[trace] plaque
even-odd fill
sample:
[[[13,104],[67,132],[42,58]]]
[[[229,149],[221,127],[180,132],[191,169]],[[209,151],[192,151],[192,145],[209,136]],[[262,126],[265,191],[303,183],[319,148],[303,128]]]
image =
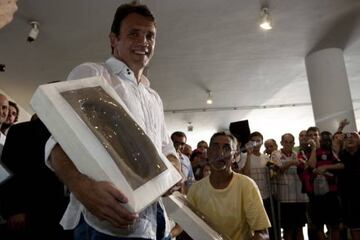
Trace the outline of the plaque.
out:
[[[98,181],[110,181],[122,192],[128,197],[129,201],[126,207],[133,212],[139,212],[152,203],[180,180],[181,176],[168,160],[154,144],[134,119],[124,103],[110,85],[98,76],[84,79],[54,83],[39,86],[31,100],[32,107],[67,154],[81,172]]]

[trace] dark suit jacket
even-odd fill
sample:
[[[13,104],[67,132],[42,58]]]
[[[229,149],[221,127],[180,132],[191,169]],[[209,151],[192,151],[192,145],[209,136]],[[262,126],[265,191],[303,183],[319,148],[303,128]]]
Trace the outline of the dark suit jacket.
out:
[[[10,128],[3,150],[2,159],[3,164],[12,172],[13,176],[6,182],[0,186],[2,207],[1,211],[4,216],[8,217],[18,213],[27,213],[27,225],[31,235],[37,237],[37,239],[65,239],[64,237],[60,237],[63,233],[62,228],[59,224],[68,202],[68,198],[64,193],[64,187],[53,172],[45,166],[44,157],[45,144],[50,136],[49,132],[41,121],[38,119],[34,121],[16,124]]]

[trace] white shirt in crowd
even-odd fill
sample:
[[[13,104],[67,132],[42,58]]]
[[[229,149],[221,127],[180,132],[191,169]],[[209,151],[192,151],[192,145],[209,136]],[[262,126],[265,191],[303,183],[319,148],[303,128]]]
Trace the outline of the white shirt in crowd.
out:
[[[251,154],[250,159],[250,178],[251,178],[255,181],[258,186],[263,200],[269,198],[270,196],[270,192],[271,184],[269,181],[269,171],[266,165],[269,160],[268,156],[264,154],[260,154],[260,156],[257,156],[253,154]]]

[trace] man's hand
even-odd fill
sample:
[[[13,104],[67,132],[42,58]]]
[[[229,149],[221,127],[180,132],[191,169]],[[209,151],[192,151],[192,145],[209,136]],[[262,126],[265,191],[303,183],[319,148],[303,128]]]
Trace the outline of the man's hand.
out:
[[[176,223],[174,227],[172,228],[170,232],[170,236],[173,238],[175,238],[183,232],[183,229]]]
[[[328,170],[327,165],[324,165],[320,166],[314,169],[313,172],[320,175],[324,175]]]
[[[341,120],[338,127],[338,131],[341,132],[342,132],[345,127],[346,126],[350,124],[349,120],[345,118],[346,119]]]
[[[170,154],[166,156],[167,158],[173,165],[180,174],[182,177],[182,179],[166,192],[163,196],[164,197],[166,197],[172,194],[173,192],[178,191],[181,189],[183,184],[184,184],[185,178],[181,170],[181,165],[180,161],[177,157],[172,154]]]
[[[173,154],[169,154],[166,156],[167,158],[173,165],[178,171],[179,173],[183,172],[181,170],[181,163],[179,159],[174,155]]]
[[[253,152],[254,145],[252,141],[249,141],[249,142],[245,144],[245,147],[247,151],[248,156],[249,154],[250,156]]]
[[[134,221],[138,218],[137,214],[129,212],[122,204],[128,203],[128,200],[119,190],[114,187],[112,183],[103,181],[104,182],[98,182],[86,177],[86,179],[81,181],[74,189],[73,187],[73,192],[77,198],[91,213],[97,217],[102,220],[106,220],[111,223],[115,227],[124,228],[134,223]]]
[[[313,151],[315,149],[316,151],[316,143],[313,139],[309,139],[307,142],[307,143],[311,148]]]
[[[52,151],[50,157],[50,163],[57,175],[60,179],[86,208],[94,215],[100,219],[109,221],[114,227],[126,227],[134,222],[139,215],[129,212],[122,204],[128,203],[128,199],[110,182],[100,182],[93,180],[79,172],[75,166],[59,145],[56,145]]]
[[[8,218],[7,221],[7,226],[9,230],[14,231],[20,231],[25,229],[26,225],[26,214],[24,213],[20,213],[13,215]]]

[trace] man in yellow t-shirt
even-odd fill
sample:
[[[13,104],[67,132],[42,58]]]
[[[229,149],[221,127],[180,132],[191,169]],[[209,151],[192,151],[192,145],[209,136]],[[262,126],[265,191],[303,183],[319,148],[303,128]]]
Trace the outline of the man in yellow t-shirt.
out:
[[[271,225],[262,203],[262,201],[259,190],[254,181],[248,177],[232,171],[231,166],[235,160],[236,154],[236,140],[232,135],[222,132],[220,132],[213,135],[210,141],[210,146],[208,150],[208,157],[210,162],[211,170],[210,176],[205,178],[193,184],[188,193],[187,197],[190,203],[203,214],[212,225],[214,229],[223,235],[225,239],[240,240],[259,239],[269,239],[267,230]]]

